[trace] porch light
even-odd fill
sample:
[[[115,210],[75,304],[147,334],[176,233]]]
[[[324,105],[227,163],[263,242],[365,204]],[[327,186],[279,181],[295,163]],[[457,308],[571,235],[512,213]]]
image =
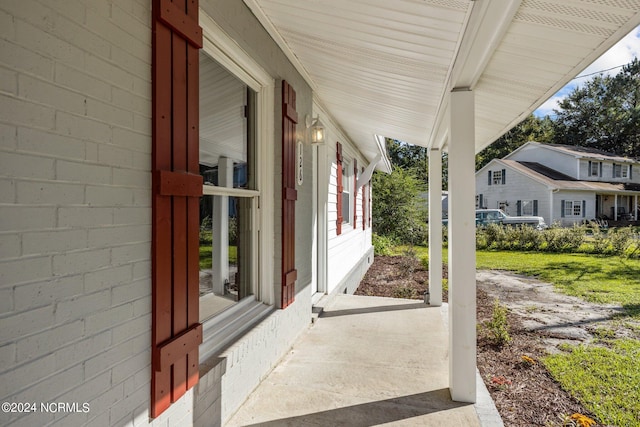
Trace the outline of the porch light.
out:
[[[320,122],[319,117],[313,118],[311,116],[307,115],[305,119],[306,126],[310,131],[310,138],[311,144],[316,144],[320,145],[325,143],[325,130],[324,125]]]

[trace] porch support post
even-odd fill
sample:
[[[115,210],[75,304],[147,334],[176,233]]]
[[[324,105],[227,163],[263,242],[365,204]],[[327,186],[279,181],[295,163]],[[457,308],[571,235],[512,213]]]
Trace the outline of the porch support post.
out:
[[[429,152],[428,184],[429,222],[429,282],[430,306],[442,306],[442,153],[440,149],[436,148],[432,148]]]
[[[450,95],[449,168],[449,238],[448,242],[449,318],[449,367],[450,391],[453,401],[473,403],[476,401],[476,284],[475,251],[475,132],[474,92],[465,88],[453,90]]]
[[[637,193],[634,197],[634,203],[633,207],[634,217],[634,221],[637,221],[638,219],[638,196]]]
[[[616,193],[614,196],[614,221],[618,221],[618,196]]]
[[[225,291],[225,283],[229,281],[228,245],[229,213],[229,200],[228,196],[213,196],[212,241],[212,281],[214,294],[224,295]],[[233,187],[233,160],[225,157],[220,157],[218,161],[218,186],[223,187]]]

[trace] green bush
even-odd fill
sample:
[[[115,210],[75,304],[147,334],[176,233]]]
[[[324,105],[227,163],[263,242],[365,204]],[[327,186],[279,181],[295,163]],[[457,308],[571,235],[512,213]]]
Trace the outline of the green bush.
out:
[[[390,174],[376,172],[373,176],[373,189],[376,196],[372,214],[374,232],[381,236],[385,236],[400,244],[426,245],[428,237],[427,217],[424,200],[418,194],[424,190],[424,185],[418,181],[414,174],[395,166]]]
[[[574,252],[585,242],[586,228],[585,226],[574,225],[573,227],[564,228],[555,226],[544,231],[542,238],[545,243],[544,250],[551,252]]]
[[[611,247],[611,252],[616,255],[623,255],[630,247],[633,241],[634,234],[630,227],[616,229],[613,233],[608,233]]]
[[[392,255],[392,249],[394,246],[394,242],[390,238],[373,233],[372,236],[372,243],[374,247],[374,254],[384,256]]]
[[[505,305],[500,304],[499,300],[495,298],[494,302],[492,316],[491,320],[483,322],[484,329],[488,332],[490,338],[497,344],[501,346],[509,344],[512,339],[509,333],[509,327],[507,317],[508,310]]]

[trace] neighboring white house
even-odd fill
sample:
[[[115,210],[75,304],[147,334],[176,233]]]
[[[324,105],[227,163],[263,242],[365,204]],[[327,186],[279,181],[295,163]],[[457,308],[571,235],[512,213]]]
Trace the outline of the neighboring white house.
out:
[[[594,219],[619,220],[638,220],[638,197],[640,193],[640,161],[593,149],[582,147],[528,142],[502,159],[494,159],[476,173],[476,206],[486,208],[502,208],[509,216],[538,215],[544,217],[547,224],[558,223],[568,225]]]

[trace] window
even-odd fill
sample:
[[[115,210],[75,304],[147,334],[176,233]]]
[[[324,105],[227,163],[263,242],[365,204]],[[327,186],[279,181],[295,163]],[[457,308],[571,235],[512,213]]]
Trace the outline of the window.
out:
[[[599,162],[589,162],[589,169],[590,167],[589,174],[591,176],[599,176],[600,174],[600,167],[601,163]]]
[[[521,205],[521,215],[526,216],[530,216],[535,215],[534,212],[534,202],[531,200],[522,200]]]
[[[492,184],[495,185],[499,185],[503,183],[503,178],[502,171],[493,171],[492,174]]]
[[[573,216],[582,216],[582,201],[564,201],[564,216],[568,217]]]
[[[343,160],[342,175],[342,219],[343,223],[350,223],[352,215],[351,205],[352,207],[351,198],[351,194],[353,193],[352,170],[353,170],[352,161]]]
[[[616,178],[620,178],[622,175],[622,165],[617,164],[613,164],[613,177]]]
[[[260,193],[256,189],[255,127],[256,93],[206,54],[200,51],[200,170],[204,183],[204,194],[200,203],[200,322],[210,318],[245,298],[255,296],[257,277],[253,268],[256,263],[254,250],[258,239],[252,224],[256,217],[257,199]]]
[[[627,178],[629,175],[629,170],[630,166],[627,165],[613,164],[613,177],[616,178]]]

